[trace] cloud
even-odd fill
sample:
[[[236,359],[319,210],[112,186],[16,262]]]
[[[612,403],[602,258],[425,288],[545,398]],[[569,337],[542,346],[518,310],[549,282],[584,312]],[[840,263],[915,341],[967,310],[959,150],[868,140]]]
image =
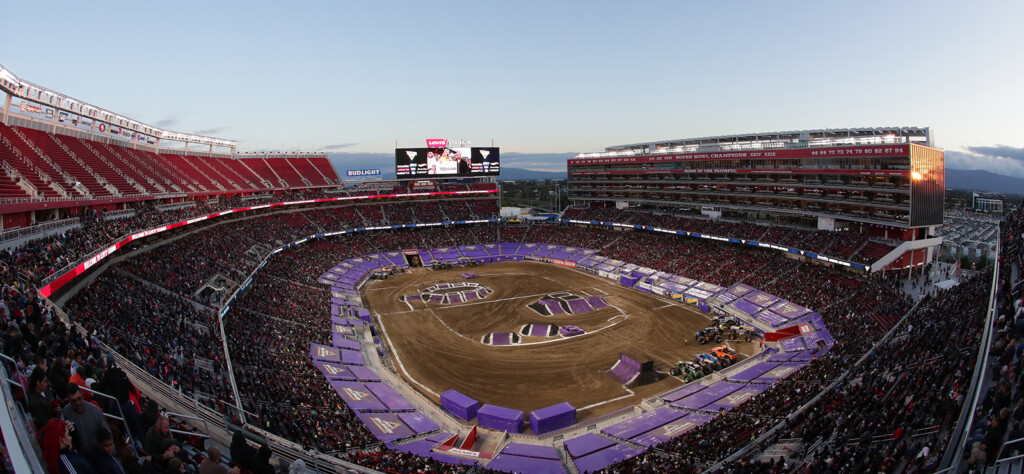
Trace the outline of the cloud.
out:
[[[967,147],[966,149],[970,152],[980,155],[1011,159],[1024,162],[1024,147],[1021,148],[1003,145],[997,145],[995,146],[983,146]]]
[[[502,166],[506,168],[517,168],[535,171],[556,172],[565,172],[567,168],[567,160],[576,155],[576,153],[526,153],[508,152],[501,154],[501,158]]]
[[[356,143],[355,142],[351,143],[347,143],[327,145],[325,148],[327,150],[337,150],[352,147],[357,145],[360,143]]]
[[[197,135],[216,135],[224,132],[231,129],[231,127],[215,127],[213,128],[203,129],[192,132]]]
[[[158,128],[165,129],[174,127],[178,124],[178,120],[173,117],[169,117],[156,121],[153,125]]]
[[[1001,145],[994,146],[980,146],[966,147],[962,151],[946,150],[945,155],[945,164],[948,169],[983,170],[1004,175],[1024,178],[1024,148],[1019,148]]]

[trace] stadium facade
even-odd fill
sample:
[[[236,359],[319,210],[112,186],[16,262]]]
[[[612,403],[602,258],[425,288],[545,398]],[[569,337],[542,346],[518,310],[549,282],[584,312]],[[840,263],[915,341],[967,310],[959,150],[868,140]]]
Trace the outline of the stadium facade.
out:
[[[640,207],[699,212],[713,218],[723,217],[747,221],[767,221],[832,231],[853,232],[900,243],[891,253],[880,257],[871,269],[901,268],[932,262],[939,240],[932,238],[943,217],[944,181],[944,151],[933,148],[931,132],[927,127],[883,127],[875,128],[826,129],[735,135],[647,142],[607,147],[604,152],[579,154],[568,161],[568,198],[578,204],[601,207]]]

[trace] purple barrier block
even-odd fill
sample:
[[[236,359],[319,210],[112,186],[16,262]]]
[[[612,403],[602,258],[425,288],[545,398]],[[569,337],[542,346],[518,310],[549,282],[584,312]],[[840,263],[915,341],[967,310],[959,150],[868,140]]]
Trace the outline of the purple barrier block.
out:
[[[347,326],[351,326],[350,321],[346,318],[342,316],[332,316],[331,319],[332,325]]]
[[[789,352],[793,352],[802,351],[806,349],[803,338],[798,336],[794,336],[780,341],[780,345],[784,351]]]
[[[795,319],[809,312],[807,308],[785,300],[780,300],[769,307],[773,312],[782,316],[788,319]]]
[[[781,352],[771,356],[767,361],[770,362],[783,362],[788,361],[798,354],[794,352]]]
[[[344,366],[361,381],[364,382],[378,382],[382,379],[374,372],[370,369],[364,366],[353,365],[351,366]]]
[[[439,426],[428,417],[418,412],[411,412],[407,413],[402,413],[398,414],[399,418],[413,431],[417,434],[421,434],[431,432],[439,429]],[[432,445],[437,443],[432,441]]]
[[[751,302],[760,307],[764,308],[770,306],[779,300],[779,297],[760,291],[755,291],[744,296],[744,299]]]
[[[615,444],[614,442],[598,435],[594,433],[587,433],[583,435],[563,442],[565,447],[573,458],[581,457],[606,448]]]
[[[569,306],[574,314],[584,313],[588,312],[593,311],[593,309],[586,300],[582,298],[574,299],[568,301]]]
[[[379,400],[391,411],[395,412],[402,411],[412,411],[417,408],[389,386],[383,383],[365,383],[365,385],[373,394]]]
[[[344,364],[351,365],[364,365],[365,363],[364,359],[360,351],[346,350],[341,350],[341,360]]]
[[[619,462],[636,456],[643,453],[646,449],[637,449],[622,445],[616,445],[608,448],[574,460],[573,461],[580,472],[595,472],[613,463]]]
[[[727,293],[736,297],[740,297],[745,295],[757,289],[745,284],[739,283],[734,285],[724,292],[719,296],[723,296]]]
[[[635,286],[639,279],[635,277],[623,275],[619,277],[619,281],[622,286],[631,287]]]
[[[773,369],[763,374],[759,377],[751,381],[754,383],[770,384],[788,377],[810,362],[806,361],[801,361],[799,362],[785,362]]]
[[[505,455],[511,455],[544,459],[560,460],[557,449],[552,446],[534,445],[515,443],[510,443],[499,453]]]
[[[451,455],[433,452],[426,456],[436,461],[457,466],[469,466],[477,464],[477,462],[472,460]]]
[[[761,363],[756,363],[735,374],[728,376],[728,380],[736,382],[747,382],[762,375],[775,367],[779,364],[770,362],[759,362]]]
[[[800,361],[810,361],[817,357],[824,355],[828,351],[822,351],[815,349],[805,350],[797,353],[789,360],[793,362]]]
[[[607,435],[623,440],[627,440],[674,421],[685,416],[686,413],[663,406],[652,411],[639,416],[602,429],[601,432]]]
[[[357,381],[358,377],[355,373],[351,371],[352,367],[339,364],[315,361],[313,361],[313,365],[322,372],[329,381],[333,380],[350,381]]]
[[[585,333],[585,331],[577,326],[567,325],[568,326],[563,326],[558,330],[562,335],[568,337],[573,336],[580,335]]]
[[[336,324],[332,323],[331,326],[332,334],[339,334],[342,336],[347,336],[354,335],[355,331],[347,324]]]
[[[513,433],[518,433],[523,431],[525,421],[524,414],[521,410],[517,410],[493,405],[485,404],[477,411],[478,425],[482,428],[488,428],[498,430],[506,430]]]
[[[437,443],[426,440],[420,440],[411,442],[392,447],[399,451],[416,455],[422,457],[426,457]]]
[[[357,417],[363,422],[374,436],[378,439],[385,442],[406,438],[414,435],[415,433],[399,419],[397,415],[388,413],[356,413]]]
[[[480,405],[478,401],[456,391],[452,389],[445,392],[440,395],[441,405],[447,412],[466,421],[476,418]]]
[[[706,406],[701,410],[715,412],[728,411],[748,401],[769,388],[769,385],[757,384],[750,384],[728,395],[709,405]]]
[[[667,402],[673,402],[704,389],[708,386],[698,384],[694,383],[686,386],[678,390],[668,393],[670,394],[660,397]]]
[[[631,439],[631,441],[642,446],[655,446],[681,435],[713,419],[713,415],[708,415],[696,413],[690,413],[684,417]]]
[[[786,319],[770,311],[766,311],[759,314],[754,318],[763,321],[767,323],[774,328],[777,328],[785,325],[789,325],[789,321]]]
[[[671,404],[671,406],[684,409],[697,410],[743,387],[743,384],[736,384],[725,382],[718,382],[702,390]]]
[[[576,420],[576,408],[567,402],[558,404],[530,412],[530,426],[534,433],[539,435],[564,428],[575,424]]]
[[[742,299],[734,301],[731,305],[735,308],[749,315],[753,315],[760,311],[762,308],[748,301]]]
[[[487,469],[504,472],[547,474],[563,474],[567,472],[559,460],[541,459],[511,455],[501,454],[493,458],[487,465]]]
[[[318,344],[310,344],[310,352],[309,354],[312,359],[316,361],[341,363],[342,361],[340,357],[340,350],[336,348]]]
[[[332,333],[332,341],[335,347],[341,349],[354,350],[358,351],[362,347],[358,341],[344,338],[344,334],[338,333]],[[343,336],[339,339],[335,339],[335,335]]]
[[[355,411],[386,411],[386,407],[378,400],[372,394],[363,384],[356,382],[330,381],[330,384],[348,406]]]

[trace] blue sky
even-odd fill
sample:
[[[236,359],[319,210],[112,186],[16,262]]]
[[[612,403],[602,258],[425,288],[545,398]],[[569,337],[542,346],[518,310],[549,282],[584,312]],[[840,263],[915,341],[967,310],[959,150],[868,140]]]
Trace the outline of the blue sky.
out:
[[[422,146],[425,138],[461,138],[502,147],[506,164],[541,169],[564,169],[564,154],[600,150],[607,145],[660,139],[802,129],[905,125],[930,126],[951,167],[988,169],[1024,177],[1024,134],[1020,133],[1024,100],[1019,78],[1024,76],[1023,2],[138,2],[57,2],[5,4],[3,64],[24,79],[129,116],[173,130],[208,134],[238,141],[240,151],[293,150],[341,152],[386,169],[394,146]]]

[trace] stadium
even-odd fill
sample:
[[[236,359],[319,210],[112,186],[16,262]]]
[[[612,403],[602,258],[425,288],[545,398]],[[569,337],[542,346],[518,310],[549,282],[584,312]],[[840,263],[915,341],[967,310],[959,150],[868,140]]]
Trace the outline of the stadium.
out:
[[[117,461],[129,472],[161,472],[173,464],[191,470],[211,461],[257,474],[302,464],[316,472],[934,472],[976,467],[1018,472],[1022,411],[1011,403],[1010,390],[1019,383],[1023,213],[1008,213],[997,230],[998,262],[994,270],[974,272],[937,263],[943,221],[944,159],[925,127],[826,129],[695,138],[614,146],[567,160],[570,205],[550,219],[509,222],[500,217],[500,149],[429,138],[424,148],[395,148],[395,179],[344,180],[324,153],[240,153],[232,140],[164,130],[26,81],[0,65],[0,88],[5,96],[0,135],[0,237],[4,250],[3,437],[14,472],[60,472],[55,449],[86,451],[113,437]],[[382,170],[348,170],[344,178],[378,176]],[[63,420],[74,421],[78,433],[66,444]]]

